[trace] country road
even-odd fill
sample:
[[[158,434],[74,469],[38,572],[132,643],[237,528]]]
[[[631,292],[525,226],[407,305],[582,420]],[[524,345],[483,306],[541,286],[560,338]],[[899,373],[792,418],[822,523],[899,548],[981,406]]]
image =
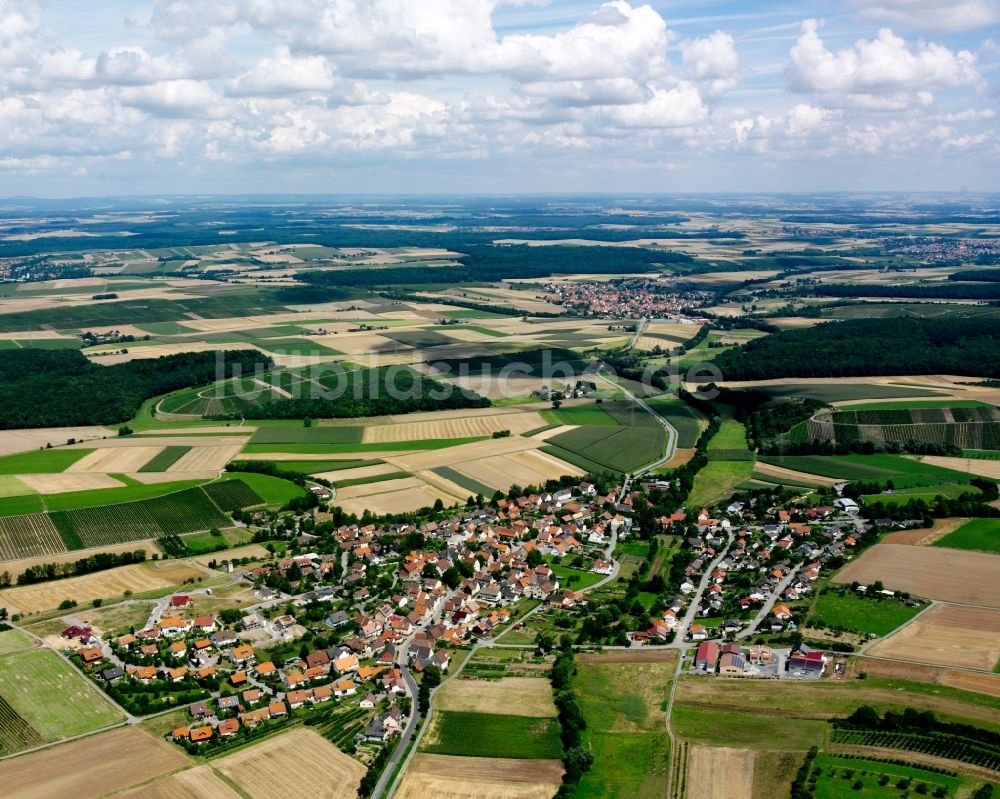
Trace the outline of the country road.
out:
[[[676,452],[677,432],[668,420],[648,405],[643,399],[638,397],[630,391],[606,376],[603,372],[606,367],[603,363],[598,368],[594,373],[596,377],[623,393],[645,411],[655,418],[664,428],[667,434],[667,439],[664,454],[648,464],[634,470],[634,474],[639,475],[646,473],[671,460]]]

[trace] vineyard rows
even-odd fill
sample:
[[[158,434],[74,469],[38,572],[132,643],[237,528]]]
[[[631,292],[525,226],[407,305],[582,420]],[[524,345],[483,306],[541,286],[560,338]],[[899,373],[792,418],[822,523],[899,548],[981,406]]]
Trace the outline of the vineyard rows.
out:
[[[0,756],[6,756],[42,744],[44,740],[35,729],[10,706],[4,699],[0,696]]]
[[[32,514],[22,516],[0,517],[0,560],[5,560],[53,554],[65,551],[66,547],[56,527],[47,514]]]
[[[222,512],[231,512],[264,504],[264,500],[249,486],[241,480],[237,479],[207,484],[201,488]]]
[[[845,444],[862,441],[866,442],[906,444],[912,442],[957,446],[964,449],[1000,450],[1000,422],[974,422],[903,424],[860,424],[840,423],[838,414],[838,421],[834,422],[828,418],[814,418],[808,422],[808,440],[830,440]]]
[[[897,749],[919,753],[967,763],[1000,772],[1000,749],[975,741],[957,736],[936,733],[929,735],[876,731],[862,731],[838,729],[833,732],[833,741],[837,743]]]

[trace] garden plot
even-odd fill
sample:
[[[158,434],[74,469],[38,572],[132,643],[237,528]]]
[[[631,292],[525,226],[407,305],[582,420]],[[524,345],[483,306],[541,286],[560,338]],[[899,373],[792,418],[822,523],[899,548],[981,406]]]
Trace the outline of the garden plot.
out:
[[[991,671],[1000,660],[1000,611],[977,608],[941,605],[934,607],[889,638],[876,644],[870,651],[871,656]]]
[[[395,795],[399,799],[467,799],[472,796],[482,799],[551,799],[560,787],[563,770],[560,760],[527,760],[452,756],[417,753],[407,767],[403,779]]]
[[[362,764],[342,752],[314,731],[298,728],[245,748],[213,762],[214,768],[236,785],[249,799],[284,799],[293,795],[308,796],[314,799],[355,799],[365,768]]]
[[[1000,556],[970,551],[881,543],[869,549],[838,572],[834,578],[836,582],[849,583],[856,581],[866,585],[879,579],[889,590],[906,591],[917,596],[951,602],[1000,608]]]
[[[365,428],[363,443],[391,443],[436,439],[462,438],[491,436],[495,432],[507,430],[516,435],[542,426],[546,423],[537,412],[515,412],[513,413],[496,413],[434,420],[402,421],[389,425],[376,425]]]

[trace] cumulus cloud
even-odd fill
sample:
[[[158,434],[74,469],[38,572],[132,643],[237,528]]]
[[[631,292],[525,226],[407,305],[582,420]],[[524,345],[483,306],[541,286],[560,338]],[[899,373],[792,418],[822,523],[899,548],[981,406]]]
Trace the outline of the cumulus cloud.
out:
[[[679,45],[683,58],[685,71],[691,78],[705,85],[710,94],[718,94],[735,86],[741,67],[733,35],[720,31],[716,31],[707,38],[681,41]]]
[[[1000,0],[956,0],[952,2],[941,2],[937,0],[852,0],[852,4],[858,9],[861,18],[898,24],[919,30],[942,33],[969,30],[995,25],[1000,21]]]
[[[929,90],[950,87],[979,85],[982,81],[975,54],[967,50],[955,52],[941,45],[922,41],[912,45],[886,28],[880,30],[873,40],[858,39],[853,46],[833,52],[828,49],[818,34],[819,24],[816,20],[806,20],[802,26],[802,34],[790,52],[791,60],[786,72],[790,87],[795,91],[822,94],[871,107],[878,107],[884,98],[889,98],[888,107],[893,108],[911,104],[926,104]]]

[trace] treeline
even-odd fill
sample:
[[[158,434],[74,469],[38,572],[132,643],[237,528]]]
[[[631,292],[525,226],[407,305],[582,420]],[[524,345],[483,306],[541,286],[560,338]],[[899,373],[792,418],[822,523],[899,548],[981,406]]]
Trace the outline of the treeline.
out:
[[[560,726],[560,735],[562,743],[564,772],[562,785],[556,795],[556,799],[570,799],[576,795],[576,788],[583,774],[591,768],[594,758],[590,751],[582,745],[582,733],[586,728],[586,722],[571,689],[571,680],[574,672],[573,651],[571,646],[565,646],[557,656],[549,673]]]
[[[322,378],[322,384],[338,397],[322,397],[273,398],[269,395],[251,400],[240,397],[227,398],[226,403],[230,409],[227,413],[204,415],[208,419],[281,419],[354,418],[428,411],[491,407],[491,401],[471,391],[434,380],[409,369],[378,368],[349,371]]]
[[[938,494],[931,503],[915,496],[903,504],[887,503],[881,501],[867,502],[861,506],[861,515],[868,519],[888,518],[897,521],[905,520],[960,517],[989,518],[1000,518],[1000,510],[992,505],[1000,495],[997,484],[985,478],[972,478],[969,483],[979,491],[966,491],[955,499]],[[880,483],[853,481],[844,487],[842,495],[856,500],[865,495],[881,494],[885,490]]]
[[[555,245],[538,247],[523,245],[498,246],[479,244],[463,247],[465,254],[460,257],[456,266],[429,267],[425,265],[307,272],[299,277],[314,285],[364,287],[475,283],[546,277],[561,274],[624,274],[655,271],[655,265],[684,264],[694,261],[691,257],[680,253],[656,252],[640,248],[622,247],[610,248]]]
[[[831,720],[834,726],[841,729],[907,733],[922,735],[940,734],[958,736],[991,748],[1000,748],[1000,733],[966,724],[944,722],[938,719],[934,712],[907,707],[900,712],[886,711],[881,718],[875,708],[867,705],[859,706],[848,718]]]
[[[240,374],[252,374],[257,366],[271,366],[271,360],[256,350],[184,353],[105,366],[94,365],[80,351],[21,349],[0,352],[0,429],[11,429],[116,424],[133,418],[147,399],[179,389],[208,383]]]
[[[1000,377],[1000,319],[935,319],[893,318],[889,319],[862,319],[832,322],[805,329],[785,330],[749,342],[742,348],[722,353],[713,361],[727,380],[759,380],[790,377],[824,377],[913,374],[952,374]]]
[[[472,310],[507,316],[528,316],[536,318],[558,318],[564,314],[553,312],[544,312],[534,311],[530,313],[518,308],[508,305],[496,305],[463,299],[457,299],[450,295],[434,296],[431,300],[427,297],[411,293],[393,291],[382,294],[385,298],[393,301],[426,303],[430,301]]]
[[[827,405],[821,401],[810,398],[793,398],[779,401],[765,391],[731,389],[711,383],[698,390],[718,392],[717,401],[733,407],[733,415],[736,420],[746,425],[750,448],[755,448],[772,455],[771,450],[784,451],[779,444],[779,439],[796,425],[808,419]]]
[[[1000,283],[1000,269],[981,269],[977,270],[963,270],[954,272],[948,276],[948,280],[953,281],[965,281],[995,283]]]
[[[825,455],[829,456],[853,454],[871,455],[876,454],[895,454],[906,453],[919,455],[960,456],[963,450],[956,445],[910,440],[906,442],[877,442],[862,440],[854,440],[847,442],[822,439],[812,439],[798,442],[774,441],[762,449],[762,454],[773,455]]]
[[[875,297],[928,299],[926,298],[995,300],[1000,299],[1000,284],[992,283],[984,283],[977,285],[941,282],[934,284],[915,284],[911,285],[889,284],[822,284],[799,289],[795,293],[801,295],[812,295],[826,297]]]
[[[302,473],[280,469],[275,462],[267,461],[247,460],[249,461],[234,461],[227,464],[225,470],[229,472],[240,473],[252,473],[265,475],[289,481],[305,489],[310,481],[330,488],[333,484],[327,479],[312,476],[307,479]],[[307,490],[305,497],[292,497],[281,510],[290,510],[301,513],[318,506],[319,502],[315,494]],[[232,513],[234,520],[242,520],[243,513],[238,509]]]
[[[18,585],[26,585],[63,578],[79,576],[122,566],[140,563],[146,560],[146,550],[137,550],[132,552],[114,553],[101,552],[73,562],[61,563],[47,563],[30,566],[18,576],[16,581]],[[11,586],[11,575],[6,571],[0,574],[0,588]]]

